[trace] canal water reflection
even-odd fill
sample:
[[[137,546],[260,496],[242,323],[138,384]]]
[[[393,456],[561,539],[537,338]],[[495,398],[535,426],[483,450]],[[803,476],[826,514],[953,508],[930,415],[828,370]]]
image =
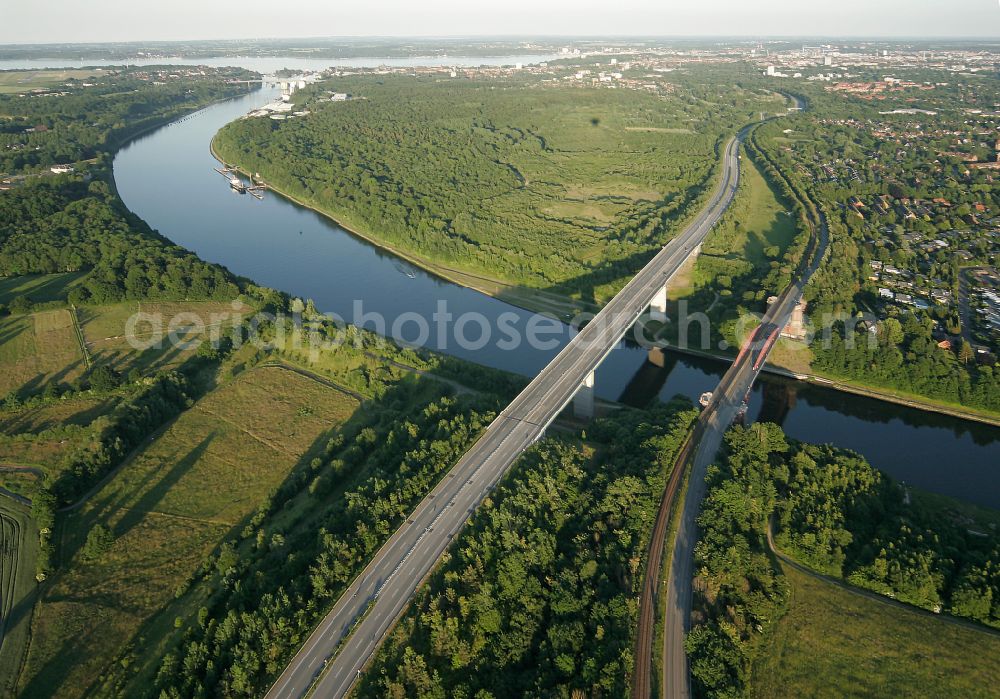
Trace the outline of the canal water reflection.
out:
[[[511,312],[523,327],[531,318],[528,312],[422,271],[349,233],[326,218],[269,192],[262,201],[234,193],[212,168],[217,165],[207,147],[217,129],[275,97],[273,89],[263,88],[246,96],[206,108],[130,143],[118,153],[113,164],[116,184],[126,205],[169,239],[252,280],[316,302],[318,309],[352,319],[356,301],[391,325],[400,315],[415,313],[429,320],[443,300],[454,316],[473,311],[491,318]],[[778,421],[792,438],[854,448],[895,478],[929,490],[1000,509],[1000,429],[764,375],[752,395],[750,418]],[[711,390],[725,369],[724,363],[672,353],[650,357],[644,349],[623,345],[611,353],[596,375],[598,396],[635,405],[680,394],[695,400],[703,391]],[[457,356],[531,377],[558,352],[522,345],[510,351],[491,342],[481,349],[467,350],[450,344],[446,349]],[[530,62],[521,56],[491,59],[493,63]],[[436,348],[436,337],[430,337],[429,347]],[[463,59],[477,64],[487,59]],[[254,69],[252,61],[238,63]],[[448,66],[462,62],[452,57]]]

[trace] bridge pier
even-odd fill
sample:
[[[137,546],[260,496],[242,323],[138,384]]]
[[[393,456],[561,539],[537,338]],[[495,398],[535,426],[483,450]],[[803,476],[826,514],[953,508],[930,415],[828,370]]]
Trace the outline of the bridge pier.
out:
[[[667,290],[665,285],[659,289],[650,304],[650,314],[652,318],[659,320],[666,320],[667,302]]]
[[[573,399],[573,412],[575,417],[589,420],[594,418],[595,414],[595,394],[594,390],[595,380],[595,373],[592,371],[585,377]]]

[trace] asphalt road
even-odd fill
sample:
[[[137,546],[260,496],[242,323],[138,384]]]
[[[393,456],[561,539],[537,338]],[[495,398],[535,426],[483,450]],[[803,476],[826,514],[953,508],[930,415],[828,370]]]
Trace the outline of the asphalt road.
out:
[[[693,566],[693,551],[697,538],[696,520],[704,494],[706,472],[720,448],[725,433],[737,416],[743,400],[759,373],[768,349],[767,339],[772,331],[786,324],[798,299],[798,294],[787,293],[775,303],[748,343],[748,351],[733,364],[713,392],[713,398],[702,417],[705,427],[693,457],[689,482],[682,513],[674,543],[666,590],[666,618],[664,638],[663,696],[672,699],[690,696],[689,673],[684,643],[689,622],[692,594]]]
[[[771,334],[787,324],[807,282],[818,267],[828,245],[828,231],[824,221],[819,224],[819,238],[810,260],[766,312],[757,328],[745,344],[745,349],[722,378],[702,416],[705,426],[703,435],[695,451],[689,483],[673,548],[670,571],[668,575],[663,656],[662,696],[668,699],[686,699],[691,696],[689,669],[683,641],[689,626],[694,572],[693,551],[698,536],[696,520],[704,494],[707,467],[714,461],[726,431],[733,424],[742,403],[760,372],[773,345],[767,341]]]
[[[345,695],[427,574],[485,496],[491,491],[522,452],[545,434],[545,430],[572,399],[583,380],[603,361],[640,317],[656,295],[701,242],[731,202],[739,184],[739,146],[746,130],[726,144],[721,178],[708,203],[691,224],[656,255],[590,323],[585,326],[557,356],[491,424],[487,430],[386,543],[313,632],[267,694],[268,699],[288,699],[302,697],[311,690],[315,698],[338,698]]]

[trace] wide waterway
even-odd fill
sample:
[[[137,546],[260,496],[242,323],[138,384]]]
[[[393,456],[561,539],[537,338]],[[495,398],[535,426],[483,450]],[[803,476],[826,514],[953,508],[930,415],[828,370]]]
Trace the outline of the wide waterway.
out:
[[[246,96],[206,108],[132,142],[118,153],[113,164],[117,186],[126,205],[169,239],[256,282],[314,301],[319,309],[350,320],[356,318],[356,303],[361,302],[365,313],[381,315],[388,329],[403,314],[416,314],[429,320],[443,301],[454,318],[473,312],[494,320],[506,312],[516,327],[524,329],[533,314],[431,275],[341,229],[329,219],[268,192],[262,201],[236,194],[212,168],[218,165],[207,149],[213,134],[226,123],[273,99],[275,91],[265,88]],[[749,418],[777,421],[791,437],[812,442],[827,442],[856,450],[890,475],[925,489],[1000,509],[1000,429],[765,375],[754,389]],[[693,399],[713,388],[726,368],[725,363],[668,353],[658,365],[650,362],[644,349],[622,346],[613,351],[597,372],[596,392],[603,398],[639,404],[657,396],[667,399],[679,393]],[[523,342],[514,349],[501,349],[496,338],[480,349],[463,349],[451,341],[444,350],[475,362],[532,376],[559,351],[533,348]],[[332,65],[427,65],[428,59],[354,59],[347,61],[298,61],[271,58],[226,60],[264,73],[286,65],[299,70]],[[542,57],[450,58],[432,61],[447,66],[529,62]],[[437,348],[439,339],[433,331],[426,346]],[[570,335],[562,333],[560,346]],[[466,336],[478,336],[474,328]]]

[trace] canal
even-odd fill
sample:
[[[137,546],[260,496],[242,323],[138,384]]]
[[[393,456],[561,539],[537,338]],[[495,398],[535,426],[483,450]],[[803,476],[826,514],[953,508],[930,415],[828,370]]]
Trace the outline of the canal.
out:
[[[268,192],[262,201],[234,193],[213,169],[217,164],[208,149],[211,138],[224,124],[273,99],[275,92],[266,87],[243,97],[215,105],[163,127],[125,146],[114,159],[114,176],[125,205],[169,239],[256,282],[314,301],[320,310],[357,321],[359,306],[371,318],[382,318],[387,329],[405,313],[430,319],[444,302],[453,318],[472,313],[495,319],[506,313],[518,327],[525,328],[533,314],[424,272],[340,228],[329,219]],[[1000,509],[1000,429],[779,378],[763,374],[751,399],[750,418],[777,421],[792,438],[855,449],[888,474],[921,488]],[[638,347],[619,346],[598,370],[596,390],[602,398],[637,404],[681,394],[694,400],[718,381],[726,364],[673,353],[652,357]],[[441,344],[433,332],[426,345],[484,364],[530,376],[544,366],[571,335],[566,329],[556,347],[541,348],[522,343],[508,350],[495,338],[480,348],[464,348],[453,343]],[[337,65],[337,61],[293,61],[281,59],[227,60],[264,73],[285,65],[299,69]],[[529,62],[543,56],[434,60],[448,65]],[[427,65],[427,60],[352,59],[352,65]]]

